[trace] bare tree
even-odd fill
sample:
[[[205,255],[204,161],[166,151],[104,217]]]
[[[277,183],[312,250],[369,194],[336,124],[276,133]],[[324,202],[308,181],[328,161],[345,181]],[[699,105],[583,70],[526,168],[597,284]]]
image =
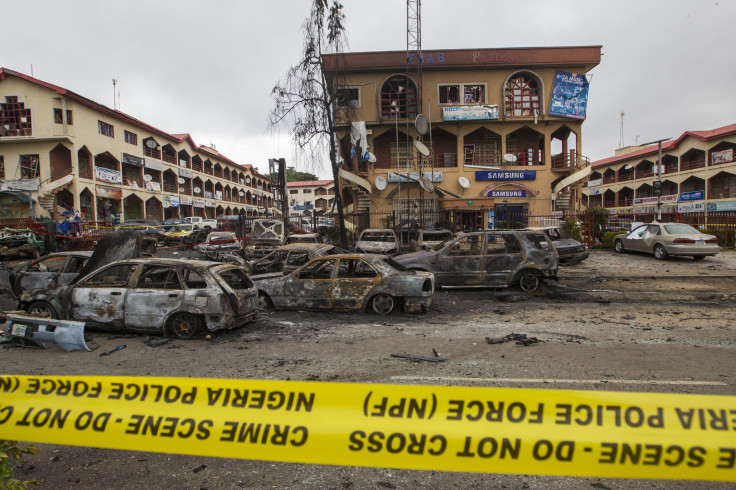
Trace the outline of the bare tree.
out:
[[[311,11],[303,26],[304,36],[304,49],[302,59],[289,69],[284,80],[276,84],[271,93],[275,103],[270,120],[271,128],[284,124],[289,124],[292,138],[299,149],[313,162],[319,162],[328,147],[335,188],[335,202],[338,212],[342,247],[347,248],[347,237],[345,227],[341,193],[339,183],[339,147],[335,129],[336,119],[342,124],[351,120],[349,107],[338,107],[338,93],[341,83],[334,77],[328,79],[323,70],[323,55],[342,53],[347,45],[345,34],[343,7],[337,0],[313,0]]]

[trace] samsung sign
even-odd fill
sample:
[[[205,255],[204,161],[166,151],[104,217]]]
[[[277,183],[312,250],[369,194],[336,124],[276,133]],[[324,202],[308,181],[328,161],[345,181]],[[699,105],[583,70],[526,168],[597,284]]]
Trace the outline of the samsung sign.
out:
[[[499,198],[509,198],[526,197],[526,190],[493,190],[488,193],[488,197]]]
[[[476,171],[475,176],[476,181],[505,181],[528,180],[536,180],[536,171],[532,170],[526,170],[524,171]]]

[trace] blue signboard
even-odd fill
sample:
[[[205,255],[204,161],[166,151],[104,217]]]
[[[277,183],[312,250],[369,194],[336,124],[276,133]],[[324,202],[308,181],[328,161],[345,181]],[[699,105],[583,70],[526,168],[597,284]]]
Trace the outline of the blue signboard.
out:
[[[475,171],[475,181],[505,181],[528,180],[536,180],[536,170],[524,170],[522,171]]]
[[[581,74],[575,74],[561,71],[557,71],[553,85],[549,114],[555,116],[559,116],[580,119],[585,119],[586,114],[589,83],[586,77]]]
[[[501,198],[509,198],[526,197],[526,190],[493,190],[488,193],[488,197]]]
[[[736,211],[736,201],[729,201],[727,202],[712,202],[706,203],[706,211]]]
[[[704,191],[695,191],[693,192],[681,193],[679,196],[679,202],[691,201],[704,200]]]

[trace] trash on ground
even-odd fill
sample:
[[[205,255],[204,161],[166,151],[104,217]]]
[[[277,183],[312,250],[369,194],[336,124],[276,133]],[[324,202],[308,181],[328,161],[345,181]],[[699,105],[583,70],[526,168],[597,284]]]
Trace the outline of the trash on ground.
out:
[[[401,358],[408,359],[414,361],[438,362],[444,362],[445,359],[434,357],[428,357],[416,356],[404,354],[391,354],[391,357]]]
[[[123,349],[127,347],[125,346],[127,345],[123,344],[112,349],[101,353],[100,356],[106,356],[110,355],[115,352]]]
[[[74,350],[81,350],[92,351],[85,343],[84,334],[85,322],[79,322],[27,316],[23,315],[8,314],[5,326],[5,336],[11,339],[15,344],[23,346],[47,349],[46,343],[54,343],[67,352]]]

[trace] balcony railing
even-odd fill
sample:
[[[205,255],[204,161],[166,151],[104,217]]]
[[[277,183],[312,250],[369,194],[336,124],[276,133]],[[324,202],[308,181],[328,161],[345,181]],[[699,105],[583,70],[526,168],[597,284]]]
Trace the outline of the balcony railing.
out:
[[[629,172],[627,173],[619,173],[618,176],[618,182],[623,182],[627,181],[634,180],[634,174],[633,172]]]
[[[700,159],[696,160],[686,161],[681,161],[680,167],[680,171],[687,171],[705,167],[705,159]]]
[[[539,166],[544,165],[544,155],[542,150],[533,150],[529,151],[518,152],[515,154],[517,158],[515,165],[524,166]]]
[[[551,161],[552,169],[559,170],[571,168],[575,168],[579,166],[587,166],[590,162],[589,158],[579,154],[575,151],[570,151],[572,152],[556,154],[551,157]]]
[[[163,185],[163,191],[165,192],[174,193],[178,193],[178,184],[175,182],[164,182]]]
[[[466,147],[464,157],[464,165],[494,166],[498,166],[502,164],[501,153],[498,151],[490,151],[486,152],[480,151],[472,151],[467,148]]]
[[[663,171],[664,175],[665,174],[677,173],[678,169],[678,167],[677,163],[667,163],[669,164],[665,164]]]
[[[619,200],[619,206],[623,207],[624,206],[632,206],[633,204],[633,198],[631,197],[620,197]]]
[[[708,196],[709,199],[719,199],[732,198],[736,197],[736,188],[734,189],[723,189],[715,191],[711,191]]]
[[[653,171],[650,167],[649,169],[645,169],[639,170],[636,173],[636,179],[651,177],[654,176]]]
[[[615,202],[615,198],[606,198],[604,201],[604,207],[607,208],[611,208],[616,207]]]
[[[615,175],[611,174],[612,175],[604,175],[602,181],[603,184],[611,184],[615,183],[616,179]]]
[[[176,156],[171,154],[163,153],[162,157],[161,159],[165,162],[173,164],[176,164]]]

